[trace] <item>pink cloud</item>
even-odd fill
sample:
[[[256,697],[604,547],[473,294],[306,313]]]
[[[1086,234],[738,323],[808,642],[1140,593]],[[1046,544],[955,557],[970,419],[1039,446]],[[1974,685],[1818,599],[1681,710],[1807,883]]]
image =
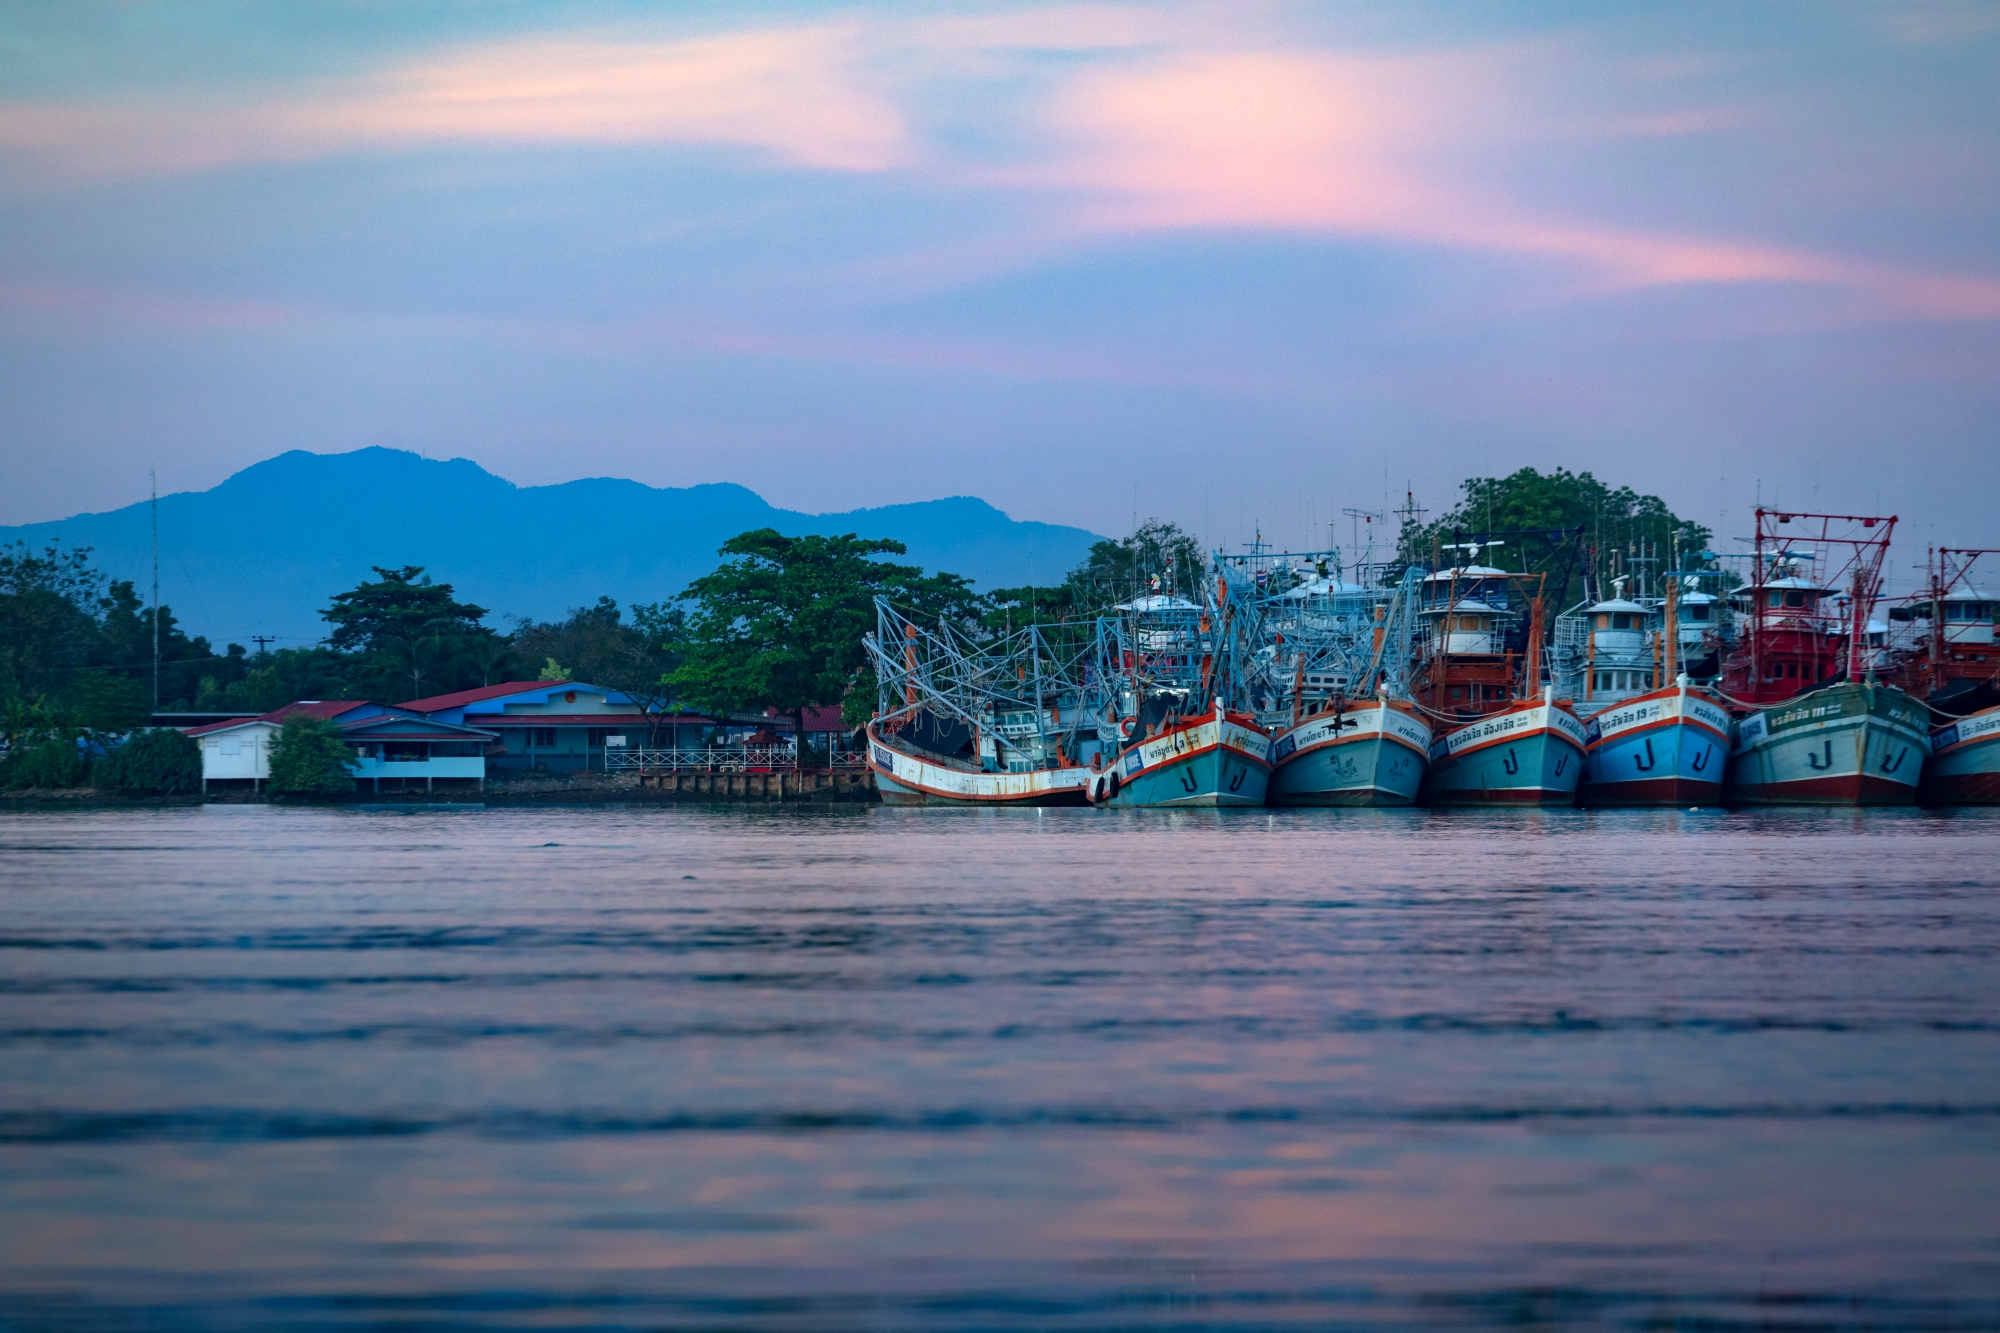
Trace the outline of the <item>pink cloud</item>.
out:
[[[897,106],[858,75],[853,31],[830,26],[749,31],[680,41],[520,39],[451,50],[297,96],[237,103],[187,102],[145,106],[114,103],[21,104],[0,108],[0,146],[48,152],[70,170],[90,173],[187,171],[245,161],[296,160],[359,148],[399,148],[435,143],[514,145],[668,143],[761,149],[787,164],[826,170],[879,171],[907,155],[907,128]]]
[[[1894,316],[1945,319],[2000,318],[2000,280],[1939,274],[1749,242],[1656,234],[1545,217],[1494,191],[1457,184],[1448,159],[1508,134],[1509,108],[1489,58],[1478,56],[1351,57],[1283,52],[1169,58],[1148,66],[1098,69],[1080,78],[1052,121],[1066,149],[1053,165],[1030,174],[1073,195],[1076,221],[1087,230],[1250,229],[1299,231],[1549,258],[1579,266],[1587,290],[1610,291],[1702,283],[1811,284],[1854,291]]]
[[[388,72],[355,94],[296,109],[287,116],[301,135],[347,140],[631,143],[662,142],[732,145],[768,150],[787,163],[832,170],[879,170],[895,164],[905,152],[906,131],[897,107],[854,77],[851,33],[832,27],[757,31],[666,43],[523,40],[461,51]]]

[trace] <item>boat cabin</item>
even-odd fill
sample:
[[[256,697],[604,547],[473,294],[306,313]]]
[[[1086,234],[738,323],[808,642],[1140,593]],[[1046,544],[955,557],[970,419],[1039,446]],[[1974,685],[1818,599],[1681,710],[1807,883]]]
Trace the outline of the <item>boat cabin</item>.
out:
[[[1619,595],[1585,608],[1590,621],[1586,652],[1586,672],[1582,700],[1606,704],[1644,693],[1653,688],[1654,664],[1652,657],[1655,628],[1652,616],[1645,607]]]
[[[1833,615],[1830,599],[1838,594],[1838,589],[1821,586],[1795,573],[1768,581],[1760,587],[1748,586],[1737,590],[1731,597],[1738,611],[1768,626],[1792,621],[1820,619]]]
[[[1732,652],[1725,667],[1722,688],[1726,694],[1756,702],[1776,702],[1811,689],[1843,670],[1848,639],[1842,623],[1840,590],[1804,578],[1794,567],[1778,578],[1735,590],[1729,600],[1742,619],[1746,633]],[[1871,621],[1871,630],[1879,628],[1886,644],[1887,628]]]
[[[1937,599],[1942,608],[1943,640],[1950,645],[1989,645],[1996,642],[1995,629],[1996,619],[2000,619],[2000,598],[1989,592],[1972,588],[1958,588]],[[1928,599],[1912,604],[1911,609],[1916,618],[1929,621],[1933,614],[1932,603]]]
[[[1439,651],[1452,655],[1497,655],[1505,652],[1505,633],[1517,615],[1512,609],[1506,571],[1485,566],[1473,565],[1432,573],[1422,580],[1419,613],[1424,617],[1429,638]]]

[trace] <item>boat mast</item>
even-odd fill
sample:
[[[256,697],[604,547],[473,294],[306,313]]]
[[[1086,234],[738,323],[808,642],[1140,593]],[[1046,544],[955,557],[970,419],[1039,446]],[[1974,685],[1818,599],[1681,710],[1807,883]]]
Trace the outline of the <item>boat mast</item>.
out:
[[[160,625],[159,558],[157,504],[157,470],[152,468],[149,472],[151,498],[152,558],[152,679],[153,712],[158,713],[160,706]]]
[[[1661,630],[1661,643],[1664,655],[1656,654],[1656,660],[1663,660],[1661,686],[1679,681],[1679,658],[1677,616],[1678,577],[1668,577],[1664,582],[1663,622]]]

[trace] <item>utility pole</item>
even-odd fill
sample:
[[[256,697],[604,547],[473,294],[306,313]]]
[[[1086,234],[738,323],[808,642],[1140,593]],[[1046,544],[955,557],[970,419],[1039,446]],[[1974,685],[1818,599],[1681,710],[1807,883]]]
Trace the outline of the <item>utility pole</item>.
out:
[[[151,498],[152,556],[152,623],[153,634],[152,657],[152,711],[158,713],[160,705],[159,677],[160,673],[160,623],[159,556],[157,501],[157,479],[156,468],[149,471]]]
[[[258,648],[258,655],[261,659],[269,654],[266,645],[275,641],[275,636],[249,635]]]

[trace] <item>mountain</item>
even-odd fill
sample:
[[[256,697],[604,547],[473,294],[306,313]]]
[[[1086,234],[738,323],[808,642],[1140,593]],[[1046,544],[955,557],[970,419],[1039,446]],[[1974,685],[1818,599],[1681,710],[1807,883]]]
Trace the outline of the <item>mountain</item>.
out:
[[[370,566],[421,565],[464,598],[493,611],[487,622],[505,630],[513,617],[549,619],[608,594],[622,605],[668,599],[717,564],[717,547],[739,532],[769,526],[789,535],[854,533],[903,541],[911,564],[964,574],[986,588],[1053,579],[1078,564],[1097,537],[1078,528],[1017,521],[979,499],[965,496],[817,516],[774,508],[751,490],[731,483],[657,489],[629,480],[593,478],[546,486],[519,487],[464,459],[442,461],[380,447],[331,456],[293,450],[242,470],[210,490],[159,498],[161,597],[187,629],[220,644],[259,634],[278,636],[281,646],[315,642],[327,631],[318,614],[332,595],[370,576]],[[152,513],[142,502],[119,510],[0,529],[0,541],[92,547],[100,569],[149,587]]]

